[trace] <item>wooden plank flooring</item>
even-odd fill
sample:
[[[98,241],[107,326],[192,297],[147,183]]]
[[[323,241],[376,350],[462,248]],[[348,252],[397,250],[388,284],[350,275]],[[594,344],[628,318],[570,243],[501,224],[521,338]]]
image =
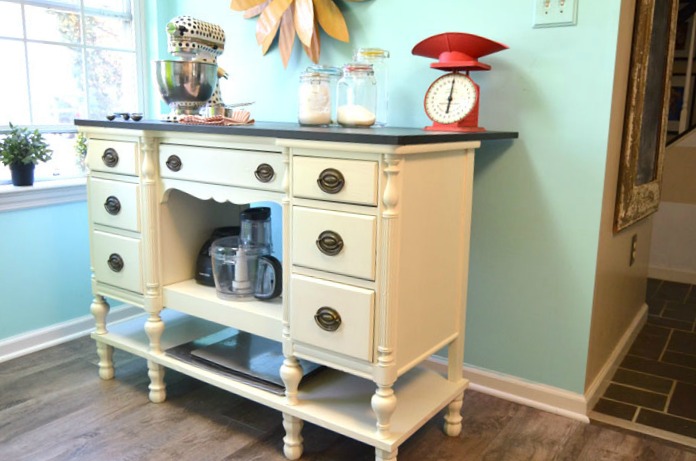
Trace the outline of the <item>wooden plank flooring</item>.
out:
[[[150,404],[147,399],[147,370],[145,361],[119,351],[115,351],[116,379],[104,382],[97,377],[95,344],[88,338],[81,339],[0,364],[0,461],[87,460],[207,461],[228,460],[281,461],[283,430],[279,413],[172,371],[167,370],[168,400],[162,404]],[[594,424],[586,424],[468,390],[462,411],[464,419],[462,435],[453,439],[442,434],[442,414],[427,424],[400,448],[398,461],[531,460],[595,461],[599,460],[696,461],[696,450],[625,430]],[[373,448],[310,424],[304,424],[305,453],[302,459],[309,461],[365,461],[374,459]]]

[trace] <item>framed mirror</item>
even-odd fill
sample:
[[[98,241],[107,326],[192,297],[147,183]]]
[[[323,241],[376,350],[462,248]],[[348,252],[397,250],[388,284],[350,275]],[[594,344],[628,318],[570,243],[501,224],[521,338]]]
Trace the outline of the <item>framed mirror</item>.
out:
[[[665,148],[671,83],[671,79],[678,8],[678,0],[636,0],[636,6],[623,138],[614,224],[615,233],[648,216],[656,211],[659,204],[663,157]]]

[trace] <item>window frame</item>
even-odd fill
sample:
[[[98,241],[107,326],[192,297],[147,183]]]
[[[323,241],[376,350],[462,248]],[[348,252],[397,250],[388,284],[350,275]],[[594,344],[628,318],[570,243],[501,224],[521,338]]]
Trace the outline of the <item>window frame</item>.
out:
[[[57,177],[38,177],[34,186],[18,187],[0,184],[0,211],[11,210],[84,200],[86,198],[84,177],[55,176]],[[146,78],[147,60],[145,20],[145,0],[130,0],[132,10],[136,75],[138,111],[143,112],[146,101]],[[97,13],[113,17],[121,17],[125,15],[106,10],[84,7],[84,1],[80,0],[78,5],[69,5],[58,0],[3,0],[14,4],[42,7],[54,7],[69,11],[80,13],[82,22],[85,13]],[[73,125],[48,125],[33,124],[25,126],[31,130],[37,129],[43,133],[77,133],[77,128]],[[23,43],[26,52],[27,43],[55,43],[45,41],[28,39],[26,35],[24,9],[22,9],[23,21],[23,37],[19,38],[3,37],[3,40],[13,40]],[[110,47],[87,45],[82,38],[81,43],[69,45],[79,47],[83,55],[89,49],[124,50]],[[3,124],[0,128],[0,135],[8,134],[10,127]],[[89,87],[85,85],[85,98],[89,97]],[[29,75],[29,62],[25,61],[27,75]],[[33,117],[31,106],[29,115]],[[0,164],[3,169],[8,167]],[[31,93],[29,88],[29,98],[31,98]],[[83,66],[87,64],[83,59]]]

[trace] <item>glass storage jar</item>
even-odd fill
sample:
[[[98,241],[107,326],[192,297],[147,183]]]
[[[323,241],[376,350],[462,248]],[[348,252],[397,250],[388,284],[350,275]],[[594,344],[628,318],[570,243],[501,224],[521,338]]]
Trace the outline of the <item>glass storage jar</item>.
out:
[[[329,85],[331,104],[331,124],[337,124],[336,118],[337,100],[337,84],[343,73],[342,72],[341,68],[332,66],[322,65],[313,65],[307,67],[306,72],[314,72],[326,75],[329,79]]]
[[[369,127],[375,123],[376,97],[376,82],[372,65],[367,63],[348,63],[343,68],[343,75],[338,83],[337,94],[337,122],[344,127]]]
[[[327,75],[317,72],[305,71],[300,76],[299,95],[298,102],[298,121],[300,125],[309,126],[328,126],[331,122],[331,93],[329,77]]]
[[[355,62],[362,62],[372,64],[377,86],[376,119],[375,125],[380,126],[386,126],[388,121],[388,65],[387,61],[390,56],[389,51],[378,48],[360,48],[355,50],[353,58]]]

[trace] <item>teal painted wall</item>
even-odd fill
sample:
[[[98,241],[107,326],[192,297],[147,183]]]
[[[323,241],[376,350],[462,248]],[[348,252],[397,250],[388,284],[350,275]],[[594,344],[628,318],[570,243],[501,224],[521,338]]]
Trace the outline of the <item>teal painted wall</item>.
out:
[[[67,204],[0,213],[0,312],[0,340],[52,325],[88,315],[91,295],[87,209],[85,201]]]
[[[465,360],[467,364],[579,393],[583,393],[593,298],[619,14],[619,1],[580,0],[576,27],[532,29],[532,1],[444,0],[437,2],[412,2],[379,0],[351,3],[338,0],[351,30],[351,45],[322,36],[322,63],[339,65],[349,60],[354,46],[386,47],[393,54],[390,63],[391,125],[420,127],[429,123],[422,110],[422,94],[440,72],[429,68],[430,60],[410,55],[411,48],[423,38],[450,30],[479,34],[509,45],[510,49],[482,59],[494,70],[473,74],[481,89],[481,124],[490,130],[515,130],[521,135],[515,142],[487,142],[476,156],[471,258]],[[228,44],[218,63],[230,73],[230,79],[222,83],[223,98],[228,102],[256,100],[251,112],[257,120],[295,121],[298,74],[310,63],[297,42],[288,68],[284,70],[276,46],[263,58],[254,38],[256,19],[248,20],[228,8],[228,2],[214,3],[189,0],[168,0],[148,22],[148,33],[157,30],[162,38],[167,15],[186,14],[224,26]],[[150,115],[159,110],[156,96],[151,98]],[[162,45],[151,59],[167,57]]]

